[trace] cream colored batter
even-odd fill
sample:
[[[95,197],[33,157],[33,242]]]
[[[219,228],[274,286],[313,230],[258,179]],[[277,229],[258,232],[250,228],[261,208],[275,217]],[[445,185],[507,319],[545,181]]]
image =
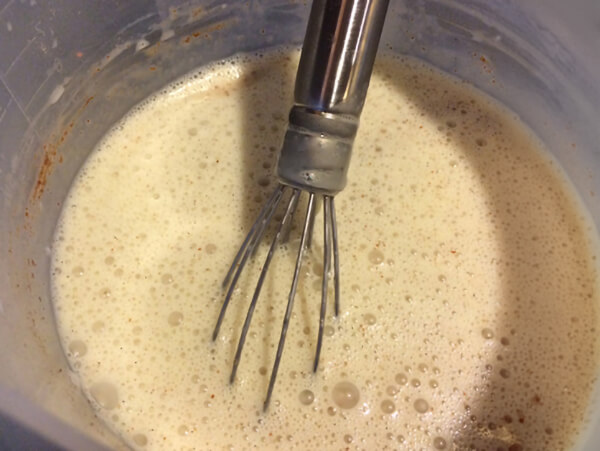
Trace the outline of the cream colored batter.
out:
[[[414,60],[381,59],[374,74],[355,147],[348,187],[336,198],[341,258],[342,314],[335,320],[329,311],[320,369],[315,376],[311,370],[317,333],[322,247],[319,233],[304,270],[271,407],[265,415],[261,410],[283,317],[300,231],[292,230],[291,241],[278,250],[254,317],[235,385],[227,384],[241,325],[266,251],[265,243],[239,285],[217,343],[209,339],[224,295],[219,284],[258,210],[275,186],[274,165],[286,124],[298,53],[281,51],[259,57],[242,56],[205,68],[184,78],[134,109],[97,147],[75,181],[58,226],[53,252],[53,289],[59,331],[77,379],[102,418],[132,446],[141,449],[416,449],[555,450],[571,448],[584,423],[598,364],[598,281],[591,227],[560,170],[518,119],[481,93]]]

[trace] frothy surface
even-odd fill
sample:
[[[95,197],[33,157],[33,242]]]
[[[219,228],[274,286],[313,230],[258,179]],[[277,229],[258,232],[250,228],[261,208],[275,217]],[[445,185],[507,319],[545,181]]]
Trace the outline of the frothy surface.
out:
[[[329,312],[320,369],[314,376],[311,369],[317,335],[322,248],[320,232],[304,268],[271,409],[265,416],[260,411],[278,339],[299,238],[298,227],[276,254],[252,323],[235,385],[227,383],[237,339],[266,249],[265,244],[240,282],[216,344],[209,341],[223,297],[219,284],[250,224],[275,185],[273,171],[291,100],[297,53],[280,52],[260,57],[239,57],[204,69],[178,82],[136,108],[98,146],[74,183],[58,226],[53,257],[53,285],[58,324],[64,347],[85,391],[103,419],[137,449],[468,449],[505,450],[569,448],[584,421],[597,366],[598,283],[589,226],[558,169],[519,121],[483,95],[413,60],[380,60],[373,77],[358,136],[346,190],[337,197],[342,286],[342,314],[336,321]]]

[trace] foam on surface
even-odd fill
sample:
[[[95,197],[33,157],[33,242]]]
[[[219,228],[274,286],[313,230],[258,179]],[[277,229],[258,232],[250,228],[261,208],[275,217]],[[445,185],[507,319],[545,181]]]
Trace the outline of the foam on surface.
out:
[[[259,56],[242,56],[207,67],[180,80],[135,108],[96,148],[76,180],[64,208],[53,249],[53,283],[55,310],[64,347],[85,391],[103,419],[137,449],[417,449],[556,450],[569,448],[583,423],[597,368],[598,280],[590,236],[594,233],[557,167],[525,127],[515,117],[475,90],[414,60],[382,58],[376,66],[355,147],[348,187],[336,198],[341,258],[342,314],[335,320],[329,308],[320,368],[315,376],[311,372],[317,334],[322,262],[322,219],[317,221],[314,247],[304,267],[278,379],[268,415],[261,412],[289,289],[300,231],[297,225],[288,243],[278,249],[255,314],[234,386],[227,383],[242,323],[267,248],[264,244],[240,282],[216,343],[209,340],[222,302],[221,280],[251,223],[275,185],[273,170],[286,124],[298,52],[281,51]]]

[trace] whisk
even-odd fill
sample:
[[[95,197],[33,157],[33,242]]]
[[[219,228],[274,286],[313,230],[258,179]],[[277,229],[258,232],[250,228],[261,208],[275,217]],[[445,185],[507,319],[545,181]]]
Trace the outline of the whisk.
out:
[[[227,290],[212,338],[216,340],[228,306],[242,271],[262,240],[271,221],[287,198],[283,216],[278,225],[263,266],[242,328],[230,377],[230,384],[234,381],[255,307],[275,250],[288,232],[302,192],[308,192],[308,204],[281,333],[263,408],[267,410],[272,396],[282,355],[305,251],[311,246],[317,199],[322,199],[324,224],[324,247],[320,316],[313,372],[317,371],[322,345],[327,302],[329,273],[333,262],[334,300],[334,311],[336,318],[340,308],[340,269],[334,196],[345,187],[353,143],[364,103],[389,0],[314,0],[311,10],[295,83],[294,103],[289,115],[289,121],[277,166],[279,184],[262,209],[241,246],[223,282],[223,288]]]

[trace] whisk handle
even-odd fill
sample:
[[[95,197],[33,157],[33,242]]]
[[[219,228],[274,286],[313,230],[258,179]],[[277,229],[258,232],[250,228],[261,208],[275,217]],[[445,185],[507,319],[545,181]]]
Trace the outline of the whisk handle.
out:
[[[345,188],[353,143],[358,128],[359,118],[364,104],[389,0],[313,0],[312,6],[296,79],[295,92],[295,103],[290,112],[288,126],[279,159],[277,171],[281,183],[321,194],[334,195]]]
[[[318,111],[355,116],[360,116],[365,99],[389,0],[314,0],[309,19],[296,79],[295,92],[295,101],[296,105]]]

